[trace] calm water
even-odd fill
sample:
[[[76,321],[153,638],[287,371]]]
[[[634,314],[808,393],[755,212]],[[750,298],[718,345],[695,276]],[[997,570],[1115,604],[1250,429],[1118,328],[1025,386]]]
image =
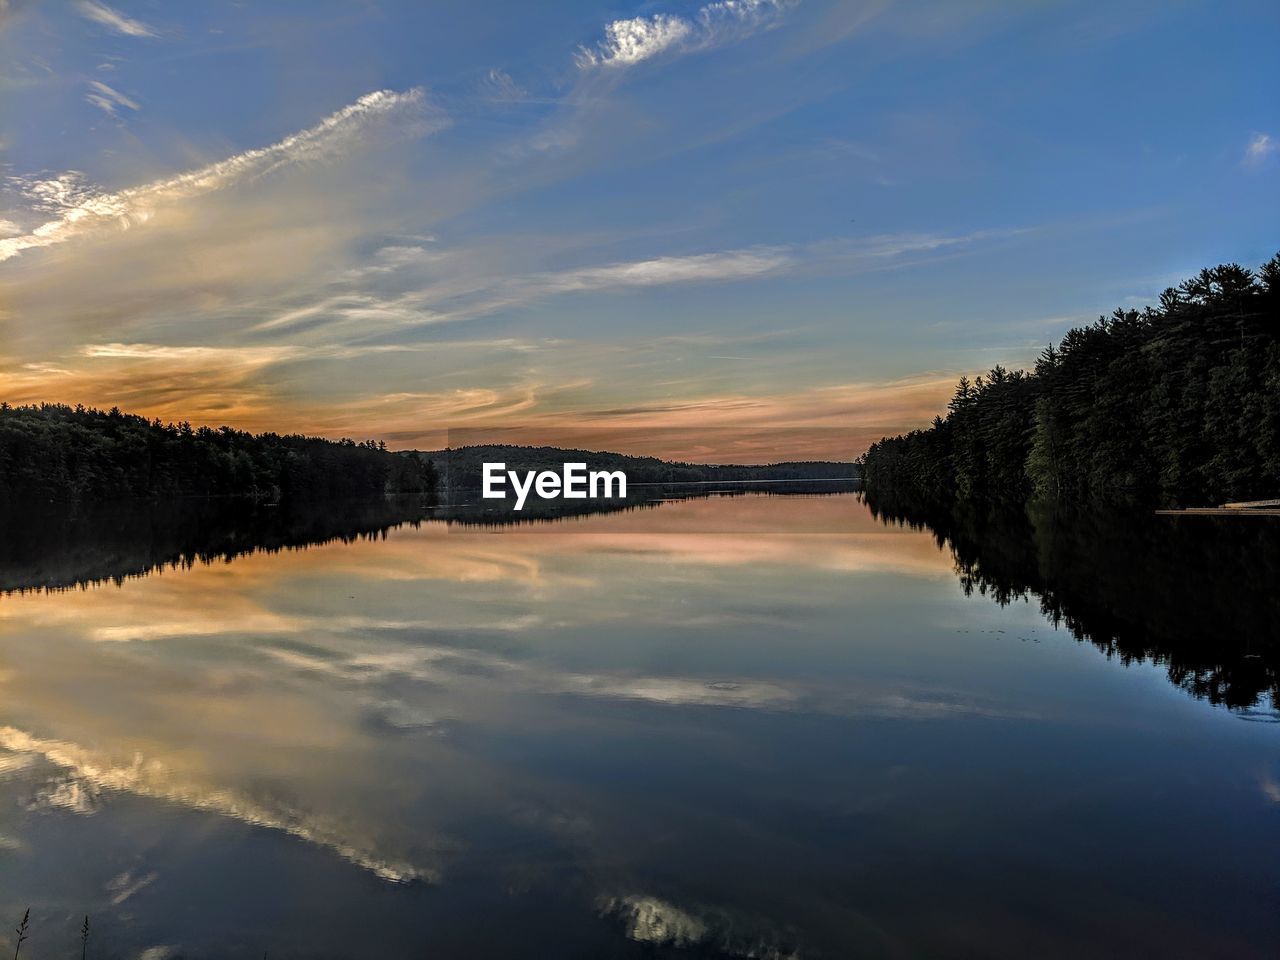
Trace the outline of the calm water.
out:
[[[857,496],[746,497],[687,500],[648,509],[503,530],[394,523],[392,514],[226,517],[133,514],[65,520],[11,518],[0,558],[0,764],[0,918],[6,931],[32,906],[27,958],[77,956],[79,918],[92,914],[91,956],[634,957],[886,957],[1273,956],[1280,939],[1280,724],[1274,723],[1275,551],[1254,563],[1280,526],[1222,533],[1160,530],[1123,542],[1113,530],[966,523],[919,528],[875,516]]]

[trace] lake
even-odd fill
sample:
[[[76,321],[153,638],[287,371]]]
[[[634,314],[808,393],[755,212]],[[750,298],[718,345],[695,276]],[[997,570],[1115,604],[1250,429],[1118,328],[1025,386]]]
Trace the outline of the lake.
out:
[[[1279,524],[1255,517],[1208,523],[930,516],[845,495],[746,495],[667,500],[652,507],[513,526],[446,524],[426,509],[332,506],[293,514],[184,507],[14,512],[0,557],[0,907],[6,932],[31,908],[24,958],[78,955],[81,918],[91,915],[90,957],[798,957],[1274,957],[1280,936],[1280,728],[1275,707]]]

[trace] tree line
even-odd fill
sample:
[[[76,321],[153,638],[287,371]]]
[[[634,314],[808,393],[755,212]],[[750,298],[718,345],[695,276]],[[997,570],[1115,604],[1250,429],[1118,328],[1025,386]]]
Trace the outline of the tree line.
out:
[[[186,422],[165,424],[119,411],[46,404],[13,407],[0,402],[0,498],[38,498],[63,501],[79,501],[168,496],[239,496],[272,501],[291,498],[353,497],[434,490],[434,472],[430,463],[415,455],[387,451],[384,444],[271,433],[253,434],[228,427],[194,427]]]
[[[766,464],[699,464],[609,452],[556,447],[507,444],[475,444],[434,451],[425,451],[420,455],[431,461],[441,479],[453,490],[479,490],[482,483],[482,467],[485,462],[503,462],[508,469],[520,471],[559,470],[566,462],[586,462],[592,470],[624,471],[631,485],[650,483],[675,485],[713,481],[818,480],[850,477],[855,472],[853,462],[817,461],[789,461]]]
[[[1207,269],[1162,294],[1157,305],[1140,310],[1120,309],[1089,326],[1073,329],[1041,354],[1033,371],[1009,371],[998,365],[985,377],[962,378],[946,412],[929,427],[874,443],[860,461],[868,489],[895,489],[940,499],[1084,502],[1110,501],[1179,506],[1280,497],[1280,253],[1255,272],[1232,263]]]

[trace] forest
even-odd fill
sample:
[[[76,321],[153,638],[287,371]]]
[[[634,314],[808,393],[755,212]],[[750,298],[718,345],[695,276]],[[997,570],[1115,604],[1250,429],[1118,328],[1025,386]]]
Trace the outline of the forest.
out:
[[[50,404],[14,407],[0,402],[0,497],[71,501],[178,496],[238,496],[274,502],[282,499],[348,497],[433,491],[435,474],[430,463],[414,455],[386,451],[384,444],[271,433],[253,434],[228,427],[192,427],[189,423],[167,424],[118,411]]]
[[[1161,294],[1158,304],[1141,310],[1119,310],[1089,326],[1069,330],[1058,345],[1045,348],[1032,371],[1009,371],[999,366],[972,381],[962,377],[945,415],[937,416],[930,427],[873,443],[860,462],[867,488],[936,500],[1087,503],[1107,502],[1165,506],[1215,505],[1226,501],[1280,498],[1280,253],[1255,272],[1232,263],[1208,269]]]

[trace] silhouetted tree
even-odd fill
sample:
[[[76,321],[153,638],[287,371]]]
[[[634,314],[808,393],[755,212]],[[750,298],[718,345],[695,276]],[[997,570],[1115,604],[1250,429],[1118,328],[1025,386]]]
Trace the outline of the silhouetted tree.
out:
[[[928,428],[874,443],[860,462],[868,488],[901,488],[937,498],[1000,500],[1125,501],[1175,505],[1280,496],[1280,258],[1279,254],[1254,273],[1234,263],[1205,270],[1162,294],[1157,307],[1117,311],[1089,326],[1072,330],[1042,353],[1033,372],[1010,372],[999,366],[972,382],[962,377],[944,417]]]
[[[226,427],[193,427],[188,422],[166,425],[134,415],[53,404],[14,407],[0,406],[0,498],[23,497],[73,501],[181,495],[240,496],[276,500],[286,497],[348,497],[400,492],[431,492],[434,488],[434,468],[415,452],[395,453],[379,444],[270,433],[256,435]]]

